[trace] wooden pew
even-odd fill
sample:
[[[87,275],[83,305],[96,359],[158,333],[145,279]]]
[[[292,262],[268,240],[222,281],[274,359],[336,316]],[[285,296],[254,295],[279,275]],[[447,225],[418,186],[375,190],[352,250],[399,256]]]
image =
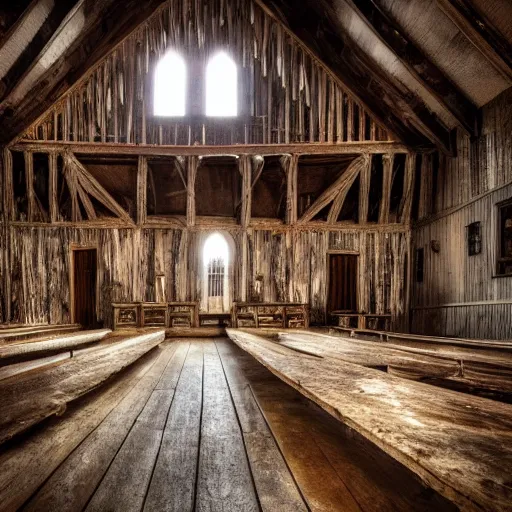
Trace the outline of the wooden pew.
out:
[[[177,302],[149,303],[140,302],[136,303],[113,303],[114,330],[125,328],[162,327],[163,328],[194,328],[199,326],[199,304],[196,302]]]
[[[309,328],[309,307],[307,304],[293,303],[233,303],[233,327],[276,328]]]
[[[228,334],[232,340],[275,374],[338,419],[368,439],[414,472],[428,485],[452,501],[463,510],[486,510],[501,511],[510,510],[512,491],[509,483],[512,477],[512,406],[493,401],[398,378],[376,370],[337,360],[302,354],[261,337],[233,329],[228,329]]]

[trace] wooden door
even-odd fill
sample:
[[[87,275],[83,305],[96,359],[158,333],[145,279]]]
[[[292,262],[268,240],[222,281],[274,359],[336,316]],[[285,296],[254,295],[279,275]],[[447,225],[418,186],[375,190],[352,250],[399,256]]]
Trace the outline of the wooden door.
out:
[[[88,249],[86,250],[73,250],[73,321],[80,324],[85,328],[92,328],[96,326],[96,292],[97,270],[97,249]]]
[[[357,312],[357,283],[358,261],[358,256],[349,254],[329,254],[329,283],[327,307],[328,312],[336,311]]]

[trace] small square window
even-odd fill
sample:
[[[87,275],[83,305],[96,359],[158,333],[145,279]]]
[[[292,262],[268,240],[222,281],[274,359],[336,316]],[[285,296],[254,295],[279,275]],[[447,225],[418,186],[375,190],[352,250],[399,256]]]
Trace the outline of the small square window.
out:
[[[480,222],[474,222],[467,226],[467,232],[468,254],[469,256],[473,256],[481,254],[482,250],[481,224]]]
[[[497,273],[499,275],[512,275],[512,199],[498,205],[498,250]]]

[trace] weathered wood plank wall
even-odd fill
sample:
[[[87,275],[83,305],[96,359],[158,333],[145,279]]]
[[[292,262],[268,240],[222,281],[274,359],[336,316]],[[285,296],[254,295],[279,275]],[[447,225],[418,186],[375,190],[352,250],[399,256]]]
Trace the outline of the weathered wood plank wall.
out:
[[[157,274],[165,277],[165,300],[201,300],[201,249],[206,232],[182,229],[101,229],[62,227],[26,227],[12,226],[10,230],[12,269],[11,321],[26,323],[66,323],[71,321],[70,286],[70,247],[96,247],[98,251],[98,319],[111,326],[111,302],[154,301],[156,297],[155,283]],[[408,245],[408,235],[403,232],[378,233],[361,230],[314,231],[298,230],[271,231],[249,229],[248,233],[249,243],[249,271],[247,275],[248,300],[260,302],[269,301],[297,301],[311,303],[312,322],[324,324],[327,292],[327,256],[329,251],[347,251],[360,252],[359,282],[360,286],[360,310],[381,313],[392,312],[395,329],[404,329],[406,318],[404,263]],[[235,256],[233,264],[233,299],[241,301],[242,277],[241,229],[236,228],[230,234],[235,242]]]
[[[424,283],[413,282],[412,325],[415,332],[428,334],[503,339],[512,339],[512,277],[496,277],[498,221],[496,204],[512,197],[512,89],[509,89],[482,109],[481,136],[473,142],[463,133],[458,133],[458,156],[440,162],[436,183],[432,187],[434,211],[413,229],[413,249],[424,248],[425,254]],[[473,222],[481,222],[482,244],[482,253],[474,256],[468,256],[466,227]],[[431,241],[440,241],[440,250],[437,254],[431,248]]]
[[[180,0],[169,0],[146,22],[120,44],[39,120],[27,131],[23,138],[33,140],[96,142],[118,142],[167,145],[228,144],[311,142],[376,141],[395,140],[391,134],[302,43],[256,3],[237,0],[226,2],[208,2],[200,7],[193,3],[185,7]],[[191,113],[198,121],[157,118],[153,114],[154,71],[156,64],[168,50],[177,50],[188,63],[189,81],[204,82],[204,75],[192,76],[194,68],[204,71],[210,57],[223,47],[239,65],[240,119],[226,123],[204,119],[204,109]]]

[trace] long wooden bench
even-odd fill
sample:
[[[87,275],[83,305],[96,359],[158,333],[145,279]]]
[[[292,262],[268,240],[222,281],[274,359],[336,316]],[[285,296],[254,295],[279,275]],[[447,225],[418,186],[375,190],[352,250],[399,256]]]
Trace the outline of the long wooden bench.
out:
[[[276,375],[315,402],[336,418],[358,432],[414,472],[429,486],[455,503],[462,510],[507,511],[512,501],[512,489],[509,484],[512,477],[512,406],[498,402],[402,379],[376,370],[338,360],[302,354],[259,336],[228,328],[228,335],[235,343],[254,357]]]
[[[136,303],[113,303],[114,330],[122,328],[136,328],[151,327],[174,328],[194,328],[199,326],[199,306],[198,302],[175,302],[153,303],[138,302]]]
[[[294,303],[233,303],[233,319],[232,323],[235,328],[241,327],[252,328],[305,328],[309,327],[309,308],[308,304]]]
[[[78,331],[82,327],[78,324],[61,324],[51,325],[47,324],[31,325],[14,325],[4,324],[0,326],[0,346],[9,343],[22,340],[28,340],[36,338],[43,338],[47,339],[49,337]]]
[[[333,336],[317,333],[299,331],[279,334],[279,341],[283,345],[296,350],[322,357],[329,357],[373,368],[378,368],[401,377],[435,383],[447,387],[451,384],[459,389],[491,391],[500,399],[500,392],[506,398],[510,399],[512,392],[512,352],[490,351],[484,352],[471,349],[448,349],[444,347],[437,350],[432,350],[371,341]]]
[[[345,311],[333,311],[329,313],[332,320],[337,323],[337,326],[343,328],[351,328],[363,330],[377,331],[380,330],[389,331],[390,329],[392,316],[388,314],[357,313]]]
[[[0,444],[49,417],[63,412],[67,404],[94,389],[125,368],[164,341],[166,331],[155,329],[133,335],[114,337],[116,341],[101,348],[67,360],[55,366],[0,382]]]
[[[401,333],[336,326],[329,326],[333,332],[338,332],[355,338],[368,339],[377,339],[381,341],[414,344],[448,345],[478,349],[486,349],[512,351],[512,340],[485,340],[465,338],[446,337],[423,335],[407,333]]]

